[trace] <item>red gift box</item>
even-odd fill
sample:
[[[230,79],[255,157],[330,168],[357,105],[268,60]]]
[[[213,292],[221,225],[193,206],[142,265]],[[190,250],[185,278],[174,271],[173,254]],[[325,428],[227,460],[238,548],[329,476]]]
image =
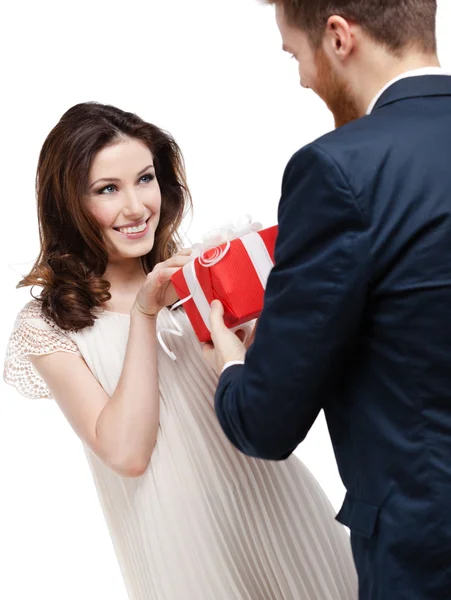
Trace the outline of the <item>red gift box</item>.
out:
[[[234,328],[258,317],[262,310],[266,280],[274,261],[274,250],[278,228],[274,226],[257,232],[252,231],[219,246],[208,249],[172,276],[172,282],[179,297],[182,301],[188,298],[183,304],[198,339],[204,343],[211,339],[209,328],[209,315],[211,302],[215,299],[220,300],[224,307],[224,322],[228,328]]]

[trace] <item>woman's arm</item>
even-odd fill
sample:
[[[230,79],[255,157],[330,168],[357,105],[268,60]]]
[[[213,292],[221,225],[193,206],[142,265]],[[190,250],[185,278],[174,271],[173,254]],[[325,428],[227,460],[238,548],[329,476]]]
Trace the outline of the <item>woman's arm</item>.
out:
[[[156,440],[159,423],[159,387],[157,361],[157,341],[156,322],[159,309],[177,300],[169,278],[189,260],[189,251],[182,252],[154,268],[138,293],[134,306],[131,311],[129,337],[122,372],[116,389],[110,399],[81,357],[62,352],[39,356],[29,356],[32,363],[47,385],[74,430],[104,462],[121,475],[133,477],[143,474],[149,462]]]
[[[109,466],[121,475],[132,477],[141,475],[145,470],[150,459],[156,439],[159,421],[159,393],[157,359],[156,318],[132,313],[129,338],[122,372],[117,388],[110,399],[81,357],[62,352],[46,355],[28,357],[47,385],[77,435]]]

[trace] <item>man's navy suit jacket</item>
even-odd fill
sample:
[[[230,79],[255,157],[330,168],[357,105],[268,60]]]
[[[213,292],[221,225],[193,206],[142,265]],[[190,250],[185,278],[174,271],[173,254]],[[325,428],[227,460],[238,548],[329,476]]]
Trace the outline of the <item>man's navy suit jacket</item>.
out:
[[[248,455],[277,461],[288,457],[307,434],[320,410],[324,409],[341,477],[348,492],[337,519],[350,528],[361,600],[451,600],[451,77],[436,75],[404,78],[391,86],[382,94],[372,114],[338,129],[295,153],[287,166],[283,180],[274,268],[268,280],[264,309],[244,366],[230,366],[221,375],[215,401],[217,416],[231,443]]]

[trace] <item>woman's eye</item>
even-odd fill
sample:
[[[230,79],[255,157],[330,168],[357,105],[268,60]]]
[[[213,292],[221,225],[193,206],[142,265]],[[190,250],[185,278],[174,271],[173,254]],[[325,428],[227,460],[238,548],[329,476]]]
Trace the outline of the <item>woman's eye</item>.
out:
[[[154,175],[149,173],[144,175],[140,178],[140,182],[144,183],[148,183],[154,179]]]
[[[109,194],[115,191],[117,187],[111,184],[101,189],[98,193],[102,195],[103,194]]]

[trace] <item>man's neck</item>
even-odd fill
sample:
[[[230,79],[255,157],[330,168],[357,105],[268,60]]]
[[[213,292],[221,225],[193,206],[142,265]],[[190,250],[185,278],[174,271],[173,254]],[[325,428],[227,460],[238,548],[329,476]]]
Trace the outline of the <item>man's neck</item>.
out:
[[[356,77],[357,102],[362,116],[366,113],[368,107],[375,96],[392,80],[410,71],[429,67],[434,68],[440,67],[440,63],[437,55],[416,54],[412,53],[402,58],[397,59],[383,51],[377,60],[372,59],[371,63],[363,65]]]

